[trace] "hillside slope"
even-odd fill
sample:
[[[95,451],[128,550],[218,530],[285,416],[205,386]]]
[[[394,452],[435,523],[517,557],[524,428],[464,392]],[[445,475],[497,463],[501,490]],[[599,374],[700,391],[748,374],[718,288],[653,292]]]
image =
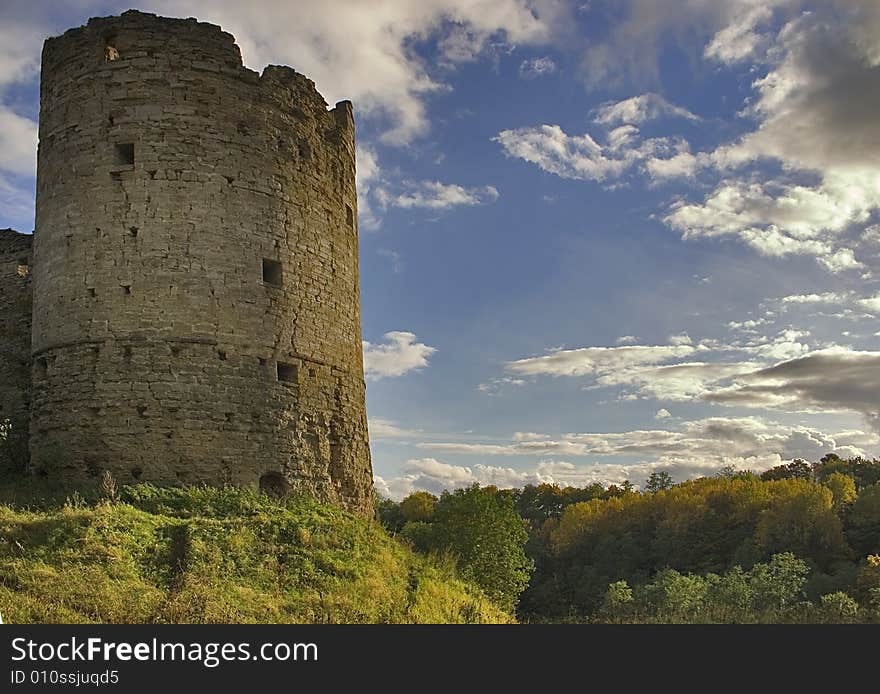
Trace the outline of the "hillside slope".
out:
[[[0,504],[0,612],[6,622],[205,623],[426,623],[509,622],[511,618],[483,597],[479,590],[457,578],[451,565],[421,556],[390,536],[377,524],[305,499],[281,502],[240,490],[205,488],[161,489],[142,485],[125,489],[119,501],[88,504],[77,497],[59,508],[37,511]]]

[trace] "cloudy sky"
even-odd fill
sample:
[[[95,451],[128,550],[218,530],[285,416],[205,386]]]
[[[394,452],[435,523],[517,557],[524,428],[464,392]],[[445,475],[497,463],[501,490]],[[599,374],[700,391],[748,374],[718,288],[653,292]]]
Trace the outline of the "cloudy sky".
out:
[[[667,470],[678,480],[730,466],[760,470],[796,457],[880,455],[880,3],[871,0],[306,0],[148,0],[139,9],[215,22],[236,35],[249,68],[284,62],[313,78],[328,102],[352,99],[358,124],[362,305],[373,459],[378,491],[398,498],[416,488],[438,491],[479,481],[507,486],[542,481],[570,484],[643,480],[651,470]],[[6,0],[0,8],[0,226],[32,229],[39,53],[44,36],[129,7],[118,2]]]

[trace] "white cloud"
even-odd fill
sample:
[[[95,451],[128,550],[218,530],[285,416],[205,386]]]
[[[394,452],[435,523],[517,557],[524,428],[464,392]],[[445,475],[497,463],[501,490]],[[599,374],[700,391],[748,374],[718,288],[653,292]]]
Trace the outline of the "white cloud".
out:
[[[21,184],[0,172],[0,206],[3,210],[4,217],[14,223],[19,225],[19,231],[29,231],[33,228],[34,214],[34,196],[33,191],[30,187],[26,188]]]
[[[815,352],[761,369],[739,375],[734,384],[706,394],[705,400],[721,404],[751,407],[778,407],[823,412],[848,411],[861,413],[874,428],[880,430],[880,399],[877,394],[880,390],[880,352],[858,351],[846,348],[837,347]]]
[[[745,15],[718,31],[704,50],[705,57],[727,64],[739,63],[753,57],[767,46],[768,38],[766,34],[761,34],[755,31],[757,25],[770,19],[772,15],[772,7],[762,4],[748,10]]]
[[[831,273],[866,267],[854,250],[853,230],[870,221],[872,213],[880,208],[880,176],[875,165],[880,155],[880,126],[876,117],[880,105],[880,7],[874,0],[830,2],[796,16],[779,30],[765,59],[771,67],[752,84],[755,94],[743,114],[756,120],[757,128],[712,152],[681,156],[682,161],[652,164],[659,172],[691,175],[696,168],[713,166],[725,172],[771,159],[782,166],[783,175],[770,176],[759,171],[749,178],[723,180],[703,202],[677,202],[664,220],[686,238],[734,236],[765,255],[778,257],[791,254],[811,255]],[[751,56],[755,36],[751,28],[770,17],[770,4],[756,6],[717,34],[706,53],[728,62]],[[816,183],[792,182],[792,173],[807,173]]]
[[[760,318],[758,319],[749,319],[742,321],[732,321],[728,322],[727,326],[730,330],[748,334],[759,334],[757,329],[765,325],[767,325],[772,322],[765,318]]]
[[[810,347],[800,340],[809,336],[809,332],[790,329],[785,329],[773,337],[765,336],[756,337],[745,343],[728,346],[727,349],[737,350],[764,358],[778,361],[800,356],[810,351]]]
[[[549,439],[549,435],[532,432],[514,432],[513,440],[517,442],[528,441],[539,441]]]
[[[677,335],[673,335],[669,337],[669,344],[674,345],[690,345],[694,343],[687,333],[682,333]]]
[[[710,160],[702,153],[695,155],[685,148],[678,152],[669,158],[651,158],[645,164],[646,170],[654,181],[661,181],[676,178],[689,178],[694,176],[700,168],[705,167]]]
[[[363,341],[364,367],[366,379],[376,380],[386,377],[394,377],[403,375],[411,371],[423,368],[428,365],[428,359],[437,349],[415,341],[416,337],[412,332],[392,331],[385,334],[386,344],[373,344],[367,341]]]
[[[655,413],[654,417],[656,420],[660,420],[669,418],[673,415],[665,408],[661,408]]]
[[[829,314],[837,317],[848,317],[854,319],[866,318],[872,315],[880,315],[880,294],[865,296],[861,296],[853,291],[831,291],[820,293],[788,295],[777,300],[784,311],[794,307],[805,306],[803,307],[827,306],[839,309],[839,313]]]
[[[770,454],[790,459],[798,457],[815,460],[830,452],[848,456],[864,455],[865,451],[854,444],[860,442],[871,444],[876,437],[870,433],[849,431],[838,441],[836,437],[802,425],[785,425],[758,417],[716,417],[683,422],[678,430],[662,429],[601,433],[571,433],[555,440],[543,435],[528,439],[499,444],[428,442],[417,444],[420,449],[451,455],[506,457],[561,455],[583,457],[660,457],[721,459],[728,456],[753,457]]]
[[[603,374],[596,379],[596,386],[622,388],[622,398],[651,398],[674,402],[694,401],[700,399],[715,388],[738,375],[756,368],[754,362],[689,362],[630,368]]]
[[[0,204],[7,219],[25,230],[31,230],[34,216],[34,195],[32,179],[36,170],[37,123],[20,113],[20,108],[10,105],[7,92],[11,86],[36,79],[38,72],[43,33],[35,23],[15,15],[24,8],[0,8]]]
[[[519,71],[519,75],[524,78],[529,79],[552,74],[557,71],[557,66],[553,59],[547,56],[543,56],[525,60],[520,64]]]
[[[37,130],[37,124],[33,121],[17,114],[5,106],[0,106],[0,170],[19,175],[34,175],[36,168]]]
[[[677,117],[689,120],[699,120],[697,116],[686,109],[672,104],[657,93],[647,93],[616,102],[607,102],[598,107],[595,122],[605,125],[626,124],[641,124],[647,121],[665,117]]]
[[[330,103],[351,98],[359,114],[386,119],[387,126],[381,138],[387,143],[402,144],[427,131],[429,124],[424,101],[426,95],[447,87],[431,74],[429,68],[410,48],[413,42],[434,40],[441,53],[441,61],[452,64],[473,59],[495,41],[525,46],[548,44],[569,8],[557,3],[540,3],[540,13],[526,0],[424,0],[416,4],[407,0],[365,3],[360,0],[335,0],[331,3],[312,3],[265,0],[256,4],[230,0],[148,0],[142,7],[179,16],[195,16],[221,25],[236,36],[247,64],[259,70],[266,64],[289,64],[310,77]]]
[[[738,32],[744,41],[750,41],[749,26],[756,23],[748,17],[757,6],[769,8],[796,4],[796,0],[683,0],[672,4],[655,0],[617,0],[614,4],[614,22],[595,40],[590,42],[581,63],[588,86],[605,89],[623,82],[653,85],[661,83],[659,66],[661,55],[671,41],[685,50],[700,50],[727,27],[743,25],[743,30]],[[728,54],[722,47],[730,45],[736,36],[722,37],[718,40],[718,52]]]
[[[446,209],[457,206],[470,206],[484,204],[497,200],[499,196],[497,189],[491,185],[480,188],[468,188],[455,184],[446,184],[436,181],[422,181],[417,183],[411,182],[404,182],[404,192],[397,195],[385,197],[385,203],[391,206],[403,208],[425,208],[439,210]]]
[[[41,48],[45,33],[34,21],[12,16],[12,7],[8,7],[9,15],[4,12],[0,26],[0,87],[23,82],[36,78],[39,70]],[[16,8],[21,12],[24,8]]]
[[[410,438],[421,435],[418,431],[404,429],[400,427],[394,422],[385,418],[373,417],[368,418],[368,425],[369,435],[371,440],[386,439],[399,439]]]
[[[624,126],[610,130],[606,136],[607,145],[600,144],[589,132],[582,135],[569,135],[558,125],[545,125],[501,131],[492,141],[499,143],[508,157],[518,158],[536,165],[544,171],[568,179],[600,181],[619,178],[631,169],[660,157],[670,157],[687,145],[679,138],[652,138],[640,141],[638,128],[634,126]]]
[[[537,165],[545,171],[566,178],[601,181],[607,177],[614,178],[622,174],[628,165],[624,160],[610,158],[605,155],[602,148],[588,133],[581,136],[568,136],[559,125],[543,125],[538,127],[532,127],[501,131],[493,140],[501,144],[507,156],[516,157]]]
[[[404,465],[401,475],[387,480],[381,477],[374,478],[377,490],[381,495],[398,500],[417,490],[427,491],[438,495],[445,490],[452,490],[468,486],[477,480],[471,468],[443,463],[433,458],[409,459]]]
[[[633,144],[639,137],[636,129],[609,135],[607,147],[564,134],[557,126],[506,131],[500,140],[506,151],[564,177],[600,181],[618,177],[633,166],[643,171],[655,182],[713,172],[726,176],[702,201],[678,200],[663,219],[686,239],[734,237],[766,256],[810,255],[832,273],[867,269],[862,246],[871,244],[869,232],[855,239],[880,206],[880,175],[875,164],[880,156],[880,24],[880,7],[875,0],[833,0],[801,13],[802,0],[737,1],[687,0],[673,12],[653,0],[621,0],[619,13],[606,36],[588,47],[583,64],[590,84],[606,88],[620,77],[646,80],[657,77],[659,58],[670,34],[680,42],[702,41],[704,57],[726,64],[751,62],[756,78],[742,115],[752,119],[756,126],[742,137],[705,152],[694,152],[682,138],[662,138],[666,145],[649,152]],[[639,123],[655,115],[694,116],[649,93],[602,107],[596,120],[604,124]],[[771,160],[782,172],[770,174],[758,165]],[[789,20],[777,31],[774,15]]]
[[[866,228],[863,233],[861,239],[863,243],[873,246],[880,246],[880,224],[875,224]]]
[[[857,301],[858,305],[866,310],[876,314],[880,314],[880,293],[872,297],[861,299]]]
[[[436,181],[393,181],[381,169],[376,151],[368,146],[359,145],[357,149],[357,171],[358,213],[359,221],[364,228],[370,230],[378,228],[381,220],[380,215],[388,206],[408,209],[421,208],[436,210],[444,210],[459,206],[473,206],[495,202],[499,197],[499,191],[493,186],[468,188],[460,185],[443,183]],[[399,259],[393,258],[397,267]]]
[[[506,387],[511,386],[516,387],[525,385],[526,381],[520,378],[506,377],[494,378],[482,383],[477,386],[477,390],[482,393],[492,396],[500,394]]]
[[[380,177],[380,169],[376,152],[371,148],[359,144],[356,149],[356,184],[358,200],[358,217],[359,225],[367,229],[375,229],[378,225],[378,218],[371,205],[370,194]]]
[[[851,295],[837,292],[826,292],[821,294],[801,294],[784,296],[780,301],[784,304],[842,304],[848,301]]]
[[[398,274],[402,272],[404,268],[404,263],[401,254],[394,250],[383,248],[379,248],[376,254],[388,259],[391,265],[392,272]]]
[[[506,363],[506,370],[521,375],[583,376],[589,374],[606,373],[639,365],[658,364],[672,359],[691,355],[696,349],[689,345],[645,346],[627,345],[615,347],[590,347],[575,349],[559,349],[542,356],[526,358]]]
[[[856,259],[853,250],[849,248],[839,248],[830,255],[817,258],[818,262],[830,271],[836,273],[844,270],[864,268],[864,264]]]
[[[617,345],[624,345],[635,344],[638,340],[637,336],[629,335],[618,337],[615,341]]]
[[[418,443],[417,447],[426,450],[440,453],[470,455],[491,456],[531,456],[554,455],[568,455],[575,456],[586,455],[590,452],[586,446],[580,443],[564,440],[537,439],[533,440],[520,441],[510,444],[495,444],[432,442]]]
[[[756,417],[712,417],[683,423],[678,430],[641,430],[612,433],[567,434],[563,439],[555,441],[544,435],[531,433],[515,436],[513,442],[504,444],[425,443],[419,447],[448,455],[504,457],[558,455],[569,455],[583,457],[622,458],[621,462],[576,464],[554,458],[541,460],[524,468],[477,464],[468,466],[445,463],[432,457],[408,460],[398,477],[377,480],[377,490],[398,499],[418,489],[435,493],[467,486],[475,482],[503,487],[521,487],[527,484],[554,483],[562,486],[619,483],[627,479],[641,484],[653,471],[666,470],[678,481],[695,477],[715,474],[723,467],[731,466],[741,470],[761,471],[795,458],[816,461],[827,453],[835,453],[843,457],[866,455],[864,447],[880,445],[880,435],[853,429],[829,435],[801,425],[790,426]]]
[[[837,234],[855,219],[865,217],[868,207],[852,208],[856,200],[846,200],[838,190],[797,186],[769,187],[763,184],[729,180],[721,184],[703,203],[676,202],[664,220],[670,226],[679,231],[685,240],[703,237],[738,237],[763,255],[779,257],[790,254],[814,255],[830,269],[835,271],[859,266],[850,249],[841,249],[835,252],[828,233]]]
[[[880,427],[880,352],[860,351],[848,347],[811,345],[808,331],[787,328],[772,336],[753,334],[743,341],[727,343],[715,340],[704,340],[695,345],[593,347],[554,350],[545,355],[506,362],[505,369],[522,377],[548,375],[558,377],[578,377],[586,380],[585,389],[615,388],[621,400],[649,398],[671,402],[701,401],[743,407],[786,408],[804,411],[854,412],[862,415],[875,427]],[[811,299],[811,295],[790,295],[788,303],[797,304]],[[544,441],[545,453],[550,454],[554,442]]]

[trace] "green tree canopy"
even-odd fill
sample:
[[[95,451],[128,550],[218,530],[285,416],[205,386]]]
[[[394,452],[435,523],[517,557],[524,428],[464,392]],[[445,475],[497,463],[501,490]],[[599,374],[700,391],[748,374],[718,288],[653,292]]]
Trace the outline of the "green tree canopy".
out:
[[[862,557],[868,554],[880,554],[880,482],[862,489],[853,503],[850,518],[850,526],[847,533],[854,548]]]
[[[653,493],[671,488],[674,483],[673,479],[669,473],[665,471],[657,471],[651,473],[647,479],[645,487],[646,492]]]
[[[400,504],[400,511],[405,521],[429,521],[433,514],[435,506],[438,498],[426,491],[416,491],[405,498]]]
[[[797,459],[790,463],[777,466],[770,469],[761,474],[761,478],[765,481],[787,479],[802,479],[809,480],[813,479],[813,469],[811,465],[803,460]]]
[[[450,553],[457,557],[462,573],[481,587],[489,598],[505,609],[513,611],[521,593],[528,583],[534,563],[525,555],[524,548],[528,535],[524,522],[514,508],[512,497],[475,484],[468,488],[442,494],[434,509],[429,542],[432,550]]]
[[[822,484],[830,489],[832,493],[832,504],[835,511],[840,511],[848,507],[856,498],[857,494],[855,482],[851,476],[838,472],[833,472],[822,481]]]

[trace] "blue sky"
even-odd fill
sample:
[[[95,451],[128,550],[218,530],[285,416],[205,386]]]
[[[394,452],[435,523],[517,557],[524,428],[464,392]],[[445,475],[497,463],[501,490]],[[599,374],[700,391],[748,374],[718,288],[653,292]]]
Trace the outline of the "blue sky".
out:
[[[138,9],[217,23],[236,36],[249,68],[284,62],[313,78],[328,102],[351,98],[357,117],[362,307],[374,471],[379,492],[398,498],[415,489],[444,490],[477,481],[508,486],[540,481],[574,484],[643,480],[653,470],[667,470],[677,479],[711,473],[724,465],[760,470],[796,457],[880,455],[880,119],[880,8],[874,0],[668,0],[581,1],[471,0],[280,2],[156,0]],[[40,44],[44,36],[129,7],[119,2],[6,2],[0,13],[0,225],[31,230]]]

